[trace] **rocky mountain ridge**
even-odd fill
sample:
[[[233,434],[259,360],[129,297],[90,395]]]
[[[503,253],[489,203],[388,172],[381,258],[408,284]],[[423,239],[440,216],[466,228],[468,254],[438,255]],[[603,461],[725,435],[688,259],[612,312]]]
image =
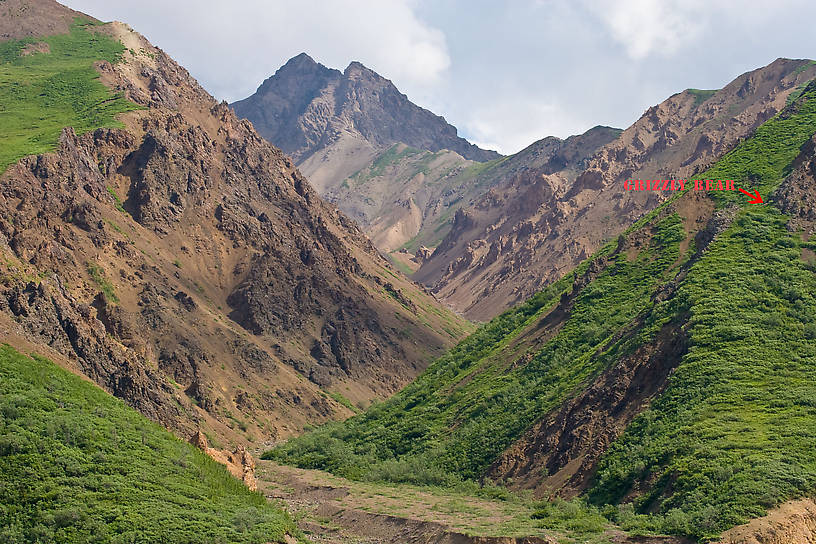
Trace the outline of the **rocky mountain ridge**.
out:
[[[481,149],[458,136],[456,129],[439,116],[415,105],[388,80],[354,60],[343,72],[317,63],[304,52],[291,59],[272,76],[263,82],[252,96],[231,104],[237,115],[251,120],[261,135],[293,157],[299,168],[321,194],[334,187],[368,163],[379,153],[398,143],[427,151],[451,150],[469,160],[486,161],[500,157],[496,152]]]
[[[413,277],[427,285],[447,303],[470,318],[484,320],[521,301],[564,274],[618,232],[669,196],[663,192],[625,192],[622,184],[627,178],[665,179],[693,177],[748,136],[765,121],[777,114],[816,74],[816,64],[808,60],[779,59],[767,66],[742,75],[718,91],[686,90],[653,107],[616,139],[595,150],[580,168],[526,167],[497,183],[481,197],[455,214],[449,233]]]
[[[201,429],[223,444],[279,439],[309,425],[348,415],[373,400],[395,392],[465,331],[465,324],[389,266],[351,220],[322,201],[289,159],[257,134],[249,123],[238,119],[226,104],[219,104],[179,65],[124,24],[94,24],[72,34],[72,39],[113,40],[122,44],[122,62],[96,62],[102,83],[142,108],[121,117],[123,128],[103,128],[80,134],[66,127],[53,153],[30,156],[9,167],[0,178],[0,246],[3,256],[0,305],[9,337],[47,346],[63,356],[70,366],[183,437]],[[16,0],[23,18],[44,13],[26,6],[46,7],[56,17],[72,12],[49,0]]]

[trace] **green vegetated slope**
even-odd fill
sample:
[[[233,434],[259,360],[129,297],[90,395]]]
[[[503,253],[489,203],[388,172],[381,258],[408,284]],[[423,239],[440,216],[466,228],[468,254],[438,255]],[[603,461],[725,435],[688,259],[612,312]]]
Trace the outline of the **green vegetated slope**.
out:
[[[39,38],[0,42],[0,173],[23,156],[53,151],[63,127],[70,126],[80,134],[96,128],[119,126],[115,118],[117,114],[137,108],[118,93],[114,94],[99,81],[99,75],[92,64],[97,61],[118,62],[125,47],[121,43],[94,31],[92,23],[78,18],[70,33]]]
[[[449,485],[483,476],[490,463],[538,420],[584,390],[596,375],[654,338],[664,325],[677,323],[676,334],[687,334],[689,347],[663,393],[627,429],[604,456],[586,497],[599,506],[633,500],[632,504],[601,511],[628,529],[670,532],[705,539],[765,511],[769,506],[816,490],[816,297],[816,273],[802,258],[802,247],[816,247],[785,228],[786,218],[774,205],[747,206],[745,197],[737,192],[710,195],[720,209],[729,208],[734,221],[701,253],[671,202],[647,215],[619,239],[641,236],[648,241],[636,256],[629,256],[613,241],[577,269],[524,304],[497,317],[459,344],[395,397],[346,422],[330,424],[267,453],[269,457],[311,468],[323,468],[351,478]],[[749,190],[759,189],[764,197],[783,180],[802,144],[816,132],[816,85],[810,84],[790,107],[768,122],[700,177],[731,179]],[[541,343],[528,341],[537,334]],[[660,291],[669,297],[652,297]]]
[[[29,358],[6,345],[0,347],[0,541],[8,544],[42,542],[116,542],[187,543],[236,542],[259,543],[282,541],[284,534],[300,534],[285,512],[270,505],[260,493],[250,491],[221,466],[192,445],[182,442],[126,405],[95,386],[41,358]]]
[[[802,247],[816,247],[786,229],[787,218],[773,205],[743,207],[730,227],[692,267],[673,300],[673,312],[690,312],[687,330],[691,347],[664,394],[628,428],[601,463],[597,481],[590,495],[595,502],[617,502],[631,489],[649,482],[636,504],[641,511],[680,509],[689,516],[685,529],[694,536],[712,537],[725,528],[763,514],[767,507],[816,490],[816,296],[816,269],[802,258]],[[707,176],[746,180],[765,197],[783,179],[802,142],[816,132],[816,87],[811,83],[794,109],[763,125],[754,136],[712,168]],[[741,201],[737,193],[715,195],[721,206]]]

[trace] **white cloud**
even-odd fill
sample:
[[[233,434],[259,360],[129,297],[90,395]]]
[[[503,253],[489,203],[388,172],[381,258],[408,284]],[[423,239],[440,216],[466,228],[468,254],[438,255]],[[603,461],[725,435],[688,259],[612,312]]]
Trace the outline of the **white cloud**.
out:
[[[615,41],[624,47],[631,59],[642,59],[653,54],[664,56],[672,55],[690,43],[701,38],[708,26],[708,16],[711,12],[706,8],[713,3],[696,0],[589,0],[584,5],[601,20]]]
[[[407,87],[425,88],[438,82],[451,64],[444,33],[416,17],[410,0],[379,0],[373,3],[362,0],[303,0],[295,2],[280,0],[245,0],[237,2],[190,0],[143,0],[139,2],[120,0],[67,0],[70,6],[105,20],[117,19],[126,21],[190,70],[212,94],[229,101],[246,97],[289,58],[303,51],[326,65],[342,69],[352,60],[357,60]]]
[[[553,99],[529,97],[510,101],[495,101],[490,106],[476,109],[472,113],[472,117],[463,126],[471,141],[484,148],[496,150],[503,154],[511,154],[548,135],[565,135],[581,132],[593,126],[577,119]]]

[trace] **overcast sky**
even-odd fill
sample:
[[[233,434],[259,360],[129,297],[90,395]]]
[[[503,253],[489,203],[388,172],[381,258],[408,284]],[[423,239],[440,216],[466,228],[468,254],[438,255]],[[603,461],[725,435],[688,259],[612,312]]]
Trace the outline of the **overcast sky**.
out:
[[[624,128],[636,120],[645,109],[686,88],[718,89],[742,73],[767,64],[778,57],[816,58],[816,3],[811,0],[665,0],[520,0],[503,2],[482,0],[176,0],[62,0],[71,7],[104,20],[123,20],[182,63],[215,98],[234,101],[249,95],[292,56],[304,51],[326,66],[342,69],[356,59],[390,80],[415,103],[445,117],[465,137],[482,146],[510,154],[547,135],[566,137],[600,124]]]

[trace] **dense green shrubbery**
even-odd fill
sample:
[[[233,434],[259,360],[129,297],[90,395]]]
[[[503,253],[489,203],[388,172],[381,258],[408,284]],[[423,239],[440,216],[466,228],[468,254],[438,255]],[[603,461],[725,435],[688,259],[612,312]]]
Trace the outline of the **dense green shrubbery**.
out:
[[[774,207],[766,205],[743,208],[731,226],[692,268],[675,296],[677,309],[692,314],[687,331],[691,346],[664,395],[634,421],[602,461],[590,497],[598,504],[618,502],[636,485],[645,491],[636,503],[639,511],[675,512],[672,523],[662,530],[704,538],[714,537],[724,529],[764,513],[766,508],[816,490],[816,345],[813,341],[816,329],[816,274],[802,258],[801,246],[808,246],[786,230],[787,219]],[[701,177],[749,181],[766,196],[788,172],[801,144],[816,131],[816,84],[810,83],[791,110],[760,127],[755,137],[744,142]],[[629,524],[644,527],[663,526],[652,517],[634,516]],[[721,204],[740,202],[738,194],[716,195]]]
[[[69,34],[0,43],[0,174],[8,166],[27,155],[52,151],[63,128],[70,125],[79,134],[101,127],[120,126],[115,117],[119,113],[135,109],[136,105],[126,100],[119,94],[115,95],[101,83],[92,63],[103,60],[114,63],[120,59],[124,46],[113,39],[88,29],[89,24],[78,19]],[[24,46],[38,41],[48,44],[50,52],[21,55]]]
[[[671,380],[666,393],[635,421],[602,461],[592,498],[596,503],[618,502],[635,483],[653,482],[636,504],[643,511],[680,509],[689,519],[689,535],[711,537],[728,527],[764,513],[764,509],[816,488],[816,345],[807,332],[816,318],[816,275],[805,267],[796,239],[785,229],[786,220],[774,207],[759,207],[742,212],[734,224],[691,269],[677,296],[692,316],[687,330],[692,347]]]
[[[105,392],[43,359],[31,359],[4,345],[0,349],[0,541],[8,544],[46,542],[240,543],[262,543],[282,540],[284,533],[299,534],[286,513],[268,504],[262,495],[250,491],[221,466],[194,447],[179,440]]]
[[[570,536],[587,538],[603,532],[608,524],[607,518],[602,515],[599,509],[585,503],[581,500],[566,501],[562,499],[556,499],[552,501],[543,501],[539,503],[532,517],[539,520],[539,526],[546,529],[568,532]]]

